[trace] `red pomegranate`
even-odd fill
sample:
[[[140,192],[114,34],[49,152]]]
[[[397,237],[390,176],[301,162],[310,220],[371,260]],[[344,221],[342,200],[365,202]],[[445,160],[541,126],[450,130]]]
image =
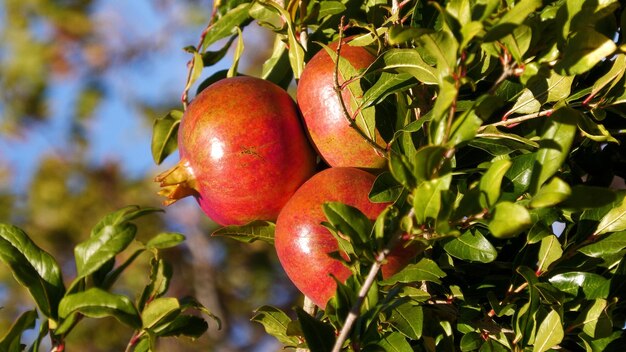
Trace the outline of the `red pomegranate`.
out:
[[[335,89],[334,80],[335,62],[325,49],[322,49],[307,63],[303,71],[297,87],[297,101],[313,144],[326,163],[333,167],[355,167],[369,169],[379,169],[385,167],[386,161],[377,150],[373,147],[349,125]],[[377,58],[363,47],[351,46],[347,43],[342,45],[340,56],[345,59],[357,70],[366,68]],[[354,113],[351,103],[352,98],[349,88],[345,87],[341,95],[350,115]],[[373,137],[381,147],[385,147],[385,143],[377,132]],[[339,77],[339,84],[352,77]],[[337,47],[337,42],[329,45],[334,51]],[[349,85],[359,85],[357,80]]]
[[[186,196],[194,196],[203,210],[212,220],[222,225],[240,225],[255,220],[275,220],[283,206],[302,183],[314,174],[316,165],[316,156],[308,141],[293,100],[283,89],[268,81],[257,78],[241,76],[221,80],[204,89],[190,104],[184,114],[179,128],[178,139],[180,162],[174,167],[157,176],[156,180],[163,188],[160,193],[168,197],[166,205]]]
[[[277,254],[283,268],[296,287],[320,307],[325,307],[327,301],[335,294],[336,284],[330,274],[343,282],[351,275],[350,270],[339,261],[330,257],[328,253],[338,251],[338,243],[333,236],[321,223],[326,220],[322,207],[325,202],[341,202],[359,209],[369,218],[373,220],[386,208],[387,204],[369,202],[368,195],[375,179],[372,174],[356,168],[329,168],[318,173],[302,185],[283,208],[276,223],[275,244]],[[384,277],[389,277],[406,266],[416,253],[416,247],[405,247],[400,245],[391,252],[381,269]]]

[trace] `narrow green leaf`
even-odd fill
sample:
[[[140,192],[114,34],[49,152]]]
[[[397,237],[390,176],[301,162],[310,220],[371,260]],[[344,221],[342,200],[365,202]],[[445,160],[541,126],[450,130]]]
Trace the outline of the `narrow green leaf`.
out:
[[[136,329],[141,327],[141,320],[139,314],[131,301],[126,296],[110,293],[98,288],[90,288],[88,290],[68,295],[63,298],[59,305],[59,316],[64,319],[68,317],[73,313],[78,312],[86,316],[94,318],[113,317],[119,321],[131,327]]]
[[[626,246],[626,231],[621,231],[612,233],[598,240],[579,249],[578,251],[588,256],[592,257],[601,258],[605,256],[616,254],[623,250]]]
[[[241,29],[238,27],[236,27],[238,40],[237,41],[237,45],[235,49],[233,57],[233,61],[227,73],[227,77],[234,77],[238,75],[238,70],[239,62],[243,53],[245,47],[244,44],[243,35]]]
[[[270,244],[274,243],[275,224],[267,221],[253,221],[253,222],[240,226],[235,225],[223,227],[213,232],[210,236],[225,236],[242,242],[249,243],[260,240]]]
[[[170,336],[186,336],[195,339],[200,338],[208,329],[208,325],[207,321],[200,317],[192,315],[181,314],[175,317],[173,321],[158,327],[155,332],[159,336],[167,337]]]
[[[563,58],[555,65],[555,70],[561,74],[566,75],[579,75],[584,73],[592,68],[602,60],[614,53],[617,48],[616,44],[609,38],[599,33],[591,28],[585,28],[585,29],[575,33],[570,37],[562,55]]]
[[[537,208],[552,207],[566,200],[571,195],[571,189],[567,183],[558,177],[553,177],[550,181],[540,188],[536,195],[531,200],[530,207]]]
[[[437,67],[440,72],[440,77],[445,76],[452,72],[456,66],[459,44],[456,40],[453,35],[445,31],[440,31],[423,35],[416,39],[422,47],[418,47],[421,56],[427,61],[432,61],[437,63]]]
[[[555,235],[550,235],[545,237],[541,240],[541,244],[539,249],[538,260],[538,271],[545,272],[551,264],[557,260],[563,255],[563,251],[560,243],[558,239]]]
[[[277,308],[269,306],[262,306],[255,311],[255,315],[251,319],[251,321],[261,323],[268,334],[278,339],[279,341],[288,346],[297,346],[299,342],[297,336],[288,336],[287,331],[288,326],[291,320],[287,314]]]
[[[437,70],[425,62],[419,52],[414,49],[391,49],[386,51],[372,63],[365,73],[365,74],[378,71],[389,71],[409,74],[422,83],[431,85],[438,84],[439,80]]]
[[[164,249],[174,247],[180,244],[185,240],[185,236],[179,233],[165,232],[158,234],[152,238],[146,243],[146,247],[150,249]]]
[[[407,283],[423,281],[428,281],[437,283],[441,283],[440,279],[446,276],[445,272],[443,272],[435,262],[426,258],[422,258],[420,261],[414,264],[410,264],[402,270],[394,275],[380,282],[381,285],[392,285],[396,283]]]
[[[454,257],[464,260],[486,263],[494,261],[497,257],[498,253],[494,246],[478,231],[467,231],[460,236],[455,238],[442,240],[444,250],[449,254]]]
[[[551,310],[541,323],[537,331],[537,335],[534,343],[533,352],[542,352],[550,350],[553,347],[559,344],[564,339],[564,332],[560,316],[557,311]]]
[[[471,140],[476,136],[477,132],[483,121],[476,113],[474,109],[470,109],[462,114],[462,115],[456,118],[451,127],[450,134],[448,141],[448,145],[453,146],[458,146],[458,145]]]
[[[14,226],[4,224],[0,224],[0,260],[10,268],[15,279],[28,290],[38,307],[45,316],[56,319],[57,315],[56,310],[58,304],[65,291],[60,267],[54,258],[35,244],[24,231]]]
[[[416,220],[418,224],[434,224],[439,219],[442,208],[443,199],[442,198],[443,194],[449,190],[452,178],[450,174],[443,177],[432,180],[421,182],[413,192],[413,206]]]
[[[154,162],[158,165],[162,163],[164,159],[177,149],[177,143],[178,129],[182,116],[182,112],[176,110],[172,110],[165,116],[154,121],[151,145],[151,149]]]
[[[448,149],[442,146],[434,145],[429,145],[419,149],[413,157],[412,161],[413,175],[418,183],[439,178],[447,175],[450,170],[449,160],[445,156],[448,150]]]
[[[413,349],[406,339],[403,335],[397,332],[391,332],[390,334],[383,336],[381,340],[378,342],[378,346],[382,348],[384,352],[413,352]]]
[[[613,208],[603,217],[598,225],[594,235],[599,235],[610,232],[615,232],[622,231],[626,230],[626,193],[621,193],[621,201],[619,205]]]
[[[418,340],[421,338],[424,321],[424,314],[422,306],[416,306],[410,303],[405,303],[392,310],[391,315],[388,320],[390,324],[407,337],[414,340]]]
[[[519,24],[523,23],[530,14],[542,5],[542,0],[522,0],[517,2],[513,8],[509,8],[505,13],[487,33],[483,39],[487,42],[497,40],[511,33]]]
[[[311,352],[327,352],[331,351],[335,340],[335,330],[329,325],[311,316],[300,307],[296,307],[296,313],[308,347]]]
[[[150,301],[141,313],[141,318],[144,329],[153,329],[159,326],[172,322],[181,312],[181,308],[178,299],[170,297],[161,297]]]
[[[188,91],[191,87],[201,75],[203,70],[204,64],[202,56],[200,53],[194,50],[192,53],[193,57],[191,63],[192,66],[188,81],[185,87],[185,91]]]
[[[38,317],[36,309],[22,313],[3,336],[0,336],[0,351],[22,351],[24,346],[20,344],[23,333],[26,331],[34,328]]]
[[[494,206],[500,197],[502,181],[504,176],[512,164],[510,160],[502,159],[492,163],[489,168],[482,177],[479,184],[479,188],[481,192],[480,203],[483,208],[490,208]]]
[[[371,201],[377,203],[394,202],[402,194],[403,188],[394,178],[390,172],[382,172],[376,179],[368,196]]]
[[[532,225],[532,220],[527,209],[521,205],[509,202],[500,202],[495,207],[493,217],[489,223],[489,229],[495,238],[510,238],[515,237],[527,229]]]
[[[407,90],[417,84],[418,82],[413,76],[407,73],[396,73],[382,72],[375,84],[371,87],[363,94],[363,98],[361,104],[361,108],[366,108],[378,104],[391,94]]]
[[[536,193],[543,183],[549,179],[559,170],[569,154],[570,149],[577,131],[577,120],[579,112],[569,108],[560,108],[545,122],[545,127],[542,134],[540,143],[541,147],[536,154],[536,161],[533,172],[531,186],[531,193]]]
[[[153,257],[150,263],[150,282],[144,289],[140,297],[137,306],[142,311],[146,303],[165,294],[169,287],[170,280],[172,276],[172,268],[168,263],[161,258]]]
[[[585,272],[568,272],[555,275],[549,278],[550,283],[559,290],[576,297],[581,287],[584,298],[591,300],[600,298],[607,299],[610,289],[610,280],[607,279],[597,274]]]
[[[593,85],[592,91],[590,95],[594,96],[597,94],[607,86],[614,87],[621,79],[626,71],[626,54],[620,52],[616,57],[612,65],[610,70],[604,75],[595,81]]]
[[[205,51],[210,45],[233,34],[233,30],[236,28],[241,27],[249,20],[249,10],[251,7],[252,3],[243,3],[227,12],[227,13],[212,24],[202,42],[201,51]]]
[[[353,243],[368,243],[373,226],[373,222],[358,209],[354,207],[337,202],[328,202],[323,205],[323,211],[329,221],[336,230],[349,237]]]
[[[580,314],[574,323],[576,325],[581,326],[584,333],[594,338],[601,338],[610,335],[610,333],[613,329],[613,325],[609,316],[608,317],[607,308],[608,302],[604,299],[596,299],[589,304]]]
[[[514,105],[505,115],[509,116],[513,114],[530,114],[539,112],[543,104],[558,101],[567,98],[570,94],[574,76],[566,76],[560,75],[553,71],[548,73],[550,75],[540,74],[532,77],[516,101]]]

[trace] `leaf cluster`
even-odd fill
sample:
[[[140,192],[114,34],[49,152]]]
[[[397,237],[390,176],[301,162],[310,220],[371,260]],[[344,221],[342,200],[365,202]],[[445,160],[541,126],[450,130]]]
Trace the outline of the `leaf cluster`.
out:
[[[25,331],[36,327],[37,320],[41,320],[35,339],[28,347],[28,351],[38,351],[44,337],[49,336],[54,351],[62,351],[65,347],[65,339],[84,318],[97,318],[112,317],[133,330],[134,334],[128,344],[127,351],[153,351],[157,338],[168,336],[185,336],[197,338],[207,330],[209,324],[197,313],[203,313],[212,318],[217,319],[198,302],[190,297],[180,299],[166,296],[172,274],[170,265],[161,258],[159,251],[179,245],[185,237],[178,233],[159,233],[144,243],[135,240],[136,227],[131,220],[156,212],[161,209],[128,206],[106,216],[92,228],[89,238],[74,247],[76,274],[73,280],[66,285],[59,265],[54,257],[36,245],[24,231],[12,225],[0,224],[0,259],[11,271],[15,279],[27,289],[36,304],[36,308],[23,313],[0,339],[0,351],[22,351],[27,347],[20,342]],[[149,255],[150,269],[148,283],[136,299],[116,291],[114,284],[127,268],[144,253]]]

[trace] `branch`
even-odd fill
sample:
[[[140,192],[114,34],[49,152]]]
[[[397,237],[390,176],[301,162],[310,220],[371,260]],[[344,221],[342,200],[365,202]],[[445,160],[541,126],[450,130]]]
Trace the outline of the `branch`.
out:
[[[350,311],[338,336],[334,346],[331,352],[340,352],[344,343],[347,339],[354,324],[360,313],[361,307],[379,272],[384,261],[391,251],[401,240],[404,231],[400,228],[398,228],[381,252],[379,252],[364,282],[359,291],[357,299]],[[414,211],[412,207],[407,214],[407,216],[412,217],[414,216]]]
[[[339,65],[341,56],[340,55],[342,46],[344,25],[344,17],[342,17],[339,28],[339,37],[336,52],[335,68],[333,76],[334,82],[334,88],[341,106],[343,114],[349,125],[352,128],[369,144],[386,158],[389,156],[386,149],[377,143],[362,130],[351,116],[343,99],[341,86],[339,82]]]
[[[515,118],[504,120],[494,123],[486,125],[480,127],[477,132],[479,133],[483,131],[490,126],[494,127],[503,126],[505,127],[517,124],[525,121],[530,120],[541,117],[549,116],[553,113],[553,109],[550,109],[542,111],[536,113],[525,115],[520,116]]]

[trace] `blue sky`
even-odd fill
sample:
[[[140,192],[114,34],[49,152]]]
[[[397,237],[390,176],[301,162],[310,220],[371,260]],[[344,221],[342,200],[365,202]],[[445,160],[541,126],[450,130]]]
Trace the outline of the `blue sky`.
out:
[[[141,58],[107,70],[99,77],[105,86],[106,96],[87,125],[87,135],[90,145],[88,161],[96,166],[109,161],[118,161],[125,173],[133,177],[140,177],[157,172],[166,167],[154,165],[150,152],[151,122],[142,117],[136,102],[146,102],[152,105],[158,105],[176,102],[185,84],[186,64],[190,56],[181,49],[198,41],[202,26],[176,27],[186,31],[171,31],[171,21],[184,21],[184,11],[177,13],[167,13],[168,18],[163,18],[164,13],[154,9],[154,2],[147,0],[116,0],[98,2],[93,13],[97,19],[117,25],[101,30],[107,46],[116,49],[128,43],[146,43],[158,49],[145,51]],[[47,93],[51,119],[26,130],[21,136],[0,136],[0,167],[8,167],[12,172],[13,189],[19,192],[25,191],[42,155],[46,153],[57,153],[62,155],[72,149],[68,143],[74,103],[85,83],[84,77],[79,76],[54,80]],[[165,164],[173,164],[175,157],[170,157]],[[210,4],[206,3],[207,14],[210,10]],[[183,6],[171,1],[172,6]],[[0,19],[2,12],[0,3]]]

